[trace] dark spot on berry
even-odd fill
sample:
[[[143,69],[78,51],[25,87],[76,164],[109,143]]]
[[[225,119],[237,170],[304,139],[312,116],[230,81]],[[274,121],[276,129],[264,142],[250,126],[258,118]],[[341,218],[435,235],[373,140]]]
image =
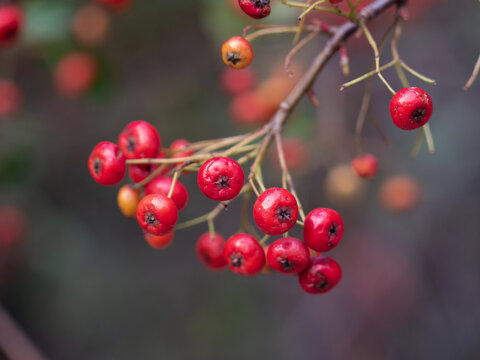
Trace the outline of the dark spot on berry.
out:
[[[321,290],[326,290],[330,285],[327,280],[325,276],[322,273],[318,272],[315,274],[320,278],[314,285],[316,289]]]
[[[243,266],[244,258],[242,254],[240,253],[234,252],[230,257],[230,264],[234,267],[241,267]]]
[[[226,58],[228,62],[232,63],[234,65],[241,61],[241,55],[236,52],[227,52],[226,54]]]
[[[295,267],[295,263],[291,261],[287,258],[280,258],[280,257],[276,259],[281,265],[283,270],[287,272],[289,272],[293,271]]]
[[[155,226],[159,224],[159,222],[158,220],[152,212],[148,212],[146,213],[145,214],[145,221],[147,224]]]
[[[12,24],[13,25],[11,25],[4,29],[2,36],[5,38],[9,39],[15,37],[18,31],[18,27],[17,26]]]
[[[276,218],[277,218],[279,222],[283,223],[288,222],[291,218],[291,209],[287,207],[279,207],[276,212]]]
[[[337,235],[338,230],[338,226],[334,223],[332,223],[328,230],[329,238],[328,246],[331,247],[333,246],[333,243],[331,242],[332,238],[336,237]]]
[[[209,255],[207,254],[202,254],[203,260],[208,264],[210,264],[211,263],[211,259]]]
[[[426,109],[424,108],[418,108],[414,110],[411,115],[411,119],[416,122],[419,122],[425,117],[426,113]]]
[[[260,8],[262,8],[266,6],[270,5],[270,0],[251,0],[251,1],[255,7]]]
[[[230,178],[226,176],[222,175],[219,175],[217,179],[215,180],[214,184],[220,189],[226,189],[230,188],[229,184]]]
[[[133,152],[135,151],[136,143],[135,138],[133,136],[129,136],[127,140],[127,148],[129,152]]]
[[[100,158],[96,157],[94,160],[93,165],[93,167],[95,174],[99,175],[101,171],[102,167],[101,161]]]

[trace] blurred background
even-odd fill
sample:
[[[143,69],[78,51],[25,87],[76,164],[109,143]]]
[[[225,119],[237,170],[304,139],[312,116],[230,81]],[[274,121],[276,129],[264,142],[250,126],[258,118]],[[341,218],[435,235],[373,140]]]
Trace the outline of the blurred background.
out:
[[[477,1],[414,0],[399,46],[402,58],[412,67],[439,82],[434,87],[409,76],[411,83],[431,93],[435,112],[430,122],[437,146],[436,155],[429,155],[424,144],[417,159],[409,157],[417,133],[400,131],[391,123],[388,107],[391,95],[375,78],[370,117],[390,140],[387,146],[371,121],[365,124],[364,148],[378,157],[380,165],[376,179],[364,181],[351,172],[349,164],[355,155],[354,128],[363,93],[363,83],[339,92],[339,85],[368,71],[374,55],[364,39],[353,38],[348,44],[351,76],[343,76],[337,54],[314,83],[319,105],[316,109],[307,99],[298,106],[285,130],[288,158],[304,208],[333,207],[343,215],[346,230],[342,243],[331,254],[343,268],[343,280],[330,294],[313,296],[303,293],[296,278],[274,274],[245,278],[226,272],[209,272],[197,260],[193,244],[206,229],[203,225],[177,232],[170,248],[158,252],[146,243],[136,221],[122,216],[116,204],[117,187],[102,187],[91,180],[86,161],[93,147],[102,140],[115,141],[126,124],[140,118],[156,125],[165,147],[178,138],[196,141],[241,133],[260,125],[272,109],[256,109],[259,94],[282,98],[323,45],[326,38],[318,37],[291,60],[292,79],[283,70],[283,62],[292,45],[293,34],[260,38],[252,43],[256,57],[242,89],[225,89],[225,67],[220,58],[220,44],[253,22],[227,0],[133,1],[120,10],[96,1],[34,0],[19,2],[25,14],[25,27],[15,46],[0,50],[0,78],[14,82],[19,90],[11,101],[13,109],[0,117],[0,303],[50,359],[259,359],[263,358],[388,359],[480,359],[480,250],[478,220],[480,209],[480,175],[478,107],[480,80],[468,92],[462,91],[480,51],[480,7]],[[190,204],[181,214],[182,221],[202,214],[215,205],[197,190],[194,175],[183,180],[190,190]],[[216,229],[227,238],[238,229],[240,202],[234,202],[229,212],[220,216]],[[299,12],[272,1],[272,14],[264,23],[295,24]],[[264,170],[267,186],[280,186],[278,163],[268,156]],[[370,25],[374,35],[379,40],[392,18],[392,11]],[[396,89],[401,87],[392,69],[384,74]],[[314,15],[323,21],[337,21],[329,17]],[[386,50],[383,62],[391,60]]]

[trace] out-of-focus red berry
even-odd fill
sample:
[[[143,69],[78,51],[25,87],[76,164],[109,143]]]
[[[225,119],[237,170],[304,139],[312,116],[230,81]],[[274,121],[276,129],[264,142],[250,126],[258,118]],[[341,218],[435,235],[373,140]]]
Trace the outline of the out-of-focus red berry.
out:
[[[19,6],[15,5],[2,5],[0,8],[0,47],[6,47],[10,46],[14,44],[23,25],[23,11]]]
[[[21,106],[22,100],[22,93],[19,87],[13,82],[9,80],[0,80],[0,117],[5,116],[9,116],[14,114],[18,111]]]
[[[244,69],[237,70],[229,68],[224,69],[220,77],[220,87],[222,91],[229,95],[236,95],[254,88],[256,84],[257,80],[257,76],[253,70],[249,67]]]
[[[54,81],[59,93],[67,97],[77,97],[86,93],[94,84],[98,70],[97,63],[93,56],[84,52],[71,52],[63,57],[59,62],[54,70]]]
[[[408,175],[396,175],[384,181],[379,190],[378,194],[380,203],[384,209],[390,212],[397,213],[407,212],[413,210],[420,204],[422,197],[422,187],[416,179]]]
[[[156,235],[149,233],[145,233],[144,237],[148,244],[152,247],[158,250],[164,249],[168,247],[171,243],[173,240],[174,232],[173,230],[163,235]]]
[[[223,255],[224,248],[225,244],[225,240],[220,234],[216,233],[213,239],[209,232],[208,232],[201,235],[197,240],[195,249],[197,256],[203,265],[207,267],[208,269],[215,270],[224,268],[227,264]]]
[[[76,10],[72,20],[72,31],[75,38],[79,43],[89,46],[96,46],[103,43],[110,27],[110,18],[105,10],[99,6],[94,4],[86,4]]]
[[[363,154],[355,157],[352,162],[352,168],[358,176],[362,178],[369,179],[374,178],[377,173],[378,167],[378,160],[374,155],[370,154]]]

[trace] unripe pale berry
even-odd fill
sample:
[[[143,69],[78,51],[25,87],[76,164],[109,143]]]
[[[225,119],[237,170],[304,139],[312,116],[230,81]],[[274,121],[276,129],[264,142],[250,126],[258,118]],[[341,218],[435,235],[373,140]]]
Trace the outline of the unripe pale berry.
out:
[[[129,184],[122,186],[118,192],[117,197],[117,202],[119,207],[121,211],[124,216],[132,218],[136,218],[137,209],[140,199],[140,193],[139,189],[135,189],[132,185]]]
[[[238,36],[234,36],[225,42],[222,46],[222,57],[225,64],[234,69],[242,69],[246,67],[253,61],[254,55],[252,48],[250,44],[245,38]]]

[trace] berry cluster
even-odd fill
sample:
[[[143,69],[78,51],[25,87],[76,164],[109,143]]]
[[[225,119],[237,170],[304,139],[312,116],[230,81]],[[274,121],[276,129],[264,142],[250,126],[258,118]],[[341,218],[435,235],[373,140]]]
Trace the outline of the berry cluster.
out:
[[[253,217],[257,226],[265,236],[259,240],[249,232],[239,232],[226,240],[213,229],[213,217],[206,217],[210,231],[200,236],[196,245],[196,252],[201,262],[209,269],[218,269],[227,267],[236,274],[251,276],[260,273],[266,266],[281,273],[299,275],[300,286],[308,293],[324,293],[334,287],[341,279],[341,269],[335,260],[318,254],[329,251],[337,246],[343,236],[343,221],[339,214],[331,209],[319,208],[312,211],[305,217],[295,194],[284,188],[273,187],[265,189],[262,181],[258,182],[263,191],[259,192],[252,183],[245,184],[245,175],[240,162],[244,162],[243,157],[237,161],[228,156],[213,156],[203,151],[196,151],[203,143],[190,143],[185,140],[177,140],[167,149],[162,149],[160,135],[153,125],[144,121],[134,121],[126,126],[119,136],[117,144],[105,141],[95,146],[88,160],[88,166],[93,179],[101,185],[115,185],[122,181],[129,167],[129,176],[136,183],[123,185],[118,192],[118,206],[125,216],[135,218],[144,232],[146,241],[153,247],[159,249],[166,247],[172,240],[179,212],[187,206],[189,196],[186,187],[178,180],[185,171],[198,171],[197,180],[199,190],[208,198],[220,203],[220,209],[241,194],[254,190],[258,195],[253,207]],[[251,135],[238,140],[225,154],[234,153],[255,138]],[[289,231],[297,224],[304,226],[304,240],[287,236]],[[283,236],[264,247],[269,236]],[[304,222],[299,220],[300,213]],[[192,226],[200,222],[194,221]]]

